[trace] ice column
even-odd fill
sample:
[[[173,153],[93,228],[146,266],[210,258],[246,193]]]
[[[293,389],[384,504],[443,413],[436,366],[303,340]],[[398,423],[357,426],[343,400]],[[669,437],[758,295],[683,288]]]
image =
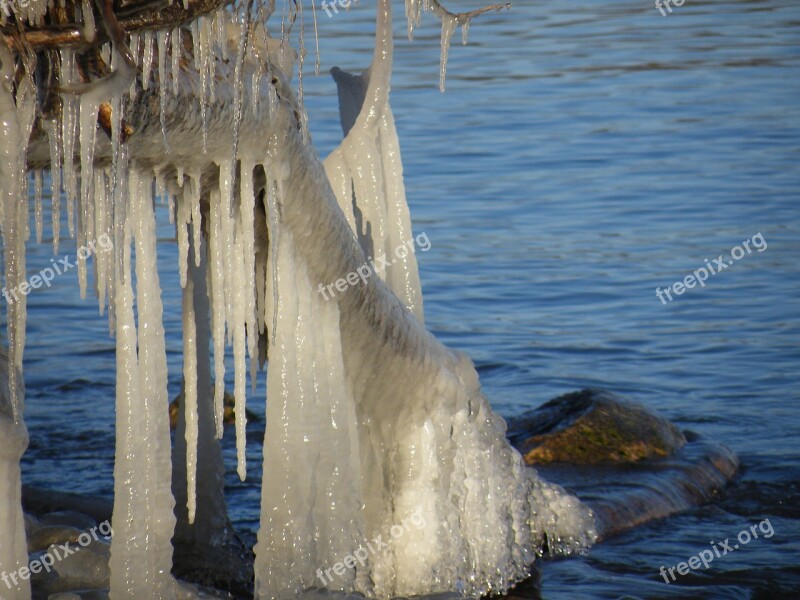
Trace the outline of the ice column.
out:
[[[15,573],[21,567],[27,566],[28,560],[21,499],[20,459],[28,444],[28,434],[23,420],[24,402],[24,383],[22,375],[22,357],[25,341],[26,311],[25,295],[12,293],[25,279],[25,235],[28,213],[25,158],[33,115],[35,93],[28,77],[24,77],[17,88],[17,103],[12,96],[15,61],[0,39],[0,210],[4,250],[5,273],[4,290],[6,294],[9,351],[0,350],[0,373],[8,373],[0,381],[0,504],[0,521],[4,529],[0,538],[0,574]],[[30,582],[20,578],[16,584],[8,585],[4,579],[0,586],[0,597],[16,600],[30,599]]]
[[[170,441],[167,400],[166,360],[159,281],[156,266],[156,241],[152,191],[152,177],[134,169],[129,172],[129,213],[126,219],[120,206],[116,206],[115,221],[125,217],[122,271],[117,270],[115,284],[117,364],[117,405],[114,507],[113,527],[115,532],[111,550],[111,599],[139,598],[144,591],[151,598],[167,599],[174,597],[174,582],[170,574],[172,559],[172,537],[175,525],[174,502],[171,491]],[[131,265],[131,238],[136,244],[136,304],[138,311],[138,333],[134,317],[134,298]]]
[[[211,377],[209,356],[210,340],[209,306],[206,285],[207,264],[204,247],[197,248],[194,236],[190,235],[187,280],[183,293],[184,367],[185,391],[176,429],[173,482],[178,520],[175,539],[184,543],[219,544],[229,540],[231,531],[228,526],[227,511],[223,493],[224,468],[215,426],[213,387]],[[196,265],[195,256],[201,261]],[[193,230],[200,225],[192,225]]]
[[[333,74],[339,88],[340,109],[345,138],[324,162],[325,169],[339,203],[368,258],[383,256],[391,266],[377,273],[406,307],[423,323],[424,319],[422,294],[415,251],[403,252],[413,240],[410,215],[405,192],[399,144],[392,112],[389,105],[389,93],[393,46],[391,29],[379,24],[372,66],[359,77],[334,69]]]
[[[315,569],[334,564],[355,551],[365,537],[361,509],[360,468],[353,396],[344,373],[337,304],[323,301],[314,288],[289,232],[274,230],[281,224],[273,222],[270,227],[270,240],[279,240],[280,248],[269,248],[278,258],[268,266],[267,288],[277,287],[279,325],[274,337],[270,336],[267,388],[267,426],[265,435],[261,519],[256,555],[256,598],[290,597],[305,588],[321,585]],[[367,582],[355,585],[355,571],[350,570],[331,587],[342,589],[363,589]],[[265,293],[269,305],[274,296],[271,288]]]

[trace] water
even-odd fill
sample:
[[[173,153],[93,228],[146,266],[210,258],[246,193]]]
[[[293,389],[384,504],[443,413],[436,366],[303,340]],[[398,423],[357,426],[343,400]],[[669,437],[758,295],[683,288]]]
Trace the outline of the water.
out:
[[[416,231],[428,234],[432,249],[419,256],[428,327],[447,345],[466,351],[477,364],[487,396],[502,415],[515,415],[568,390],[600,386],[651,406],[680,425],[731,446],[742,459],[742,472],[718,503],[639,528],[596,546],[586,557],[543,564],[544,598],[792,598],[800,586],[800,415],[798,411],[800,208],[800,8],[790,2],[702,2],[690,0],[664,18],[650,2],[610,2],[520,3],[509,13],[488,14],[473,23],[467,48],[454,35],[445,96],[437,92],[439,27],[428,17],[410,44],[399,21],[393,103],[405,161],[406,184]],[[112,482],[114,403],[114,345],[92,299],[81,302],[74,270],[29,296],[28,346],[26,351],[27,417],[32,443],[22,465],[25,482],[110,497]],[[335,87],[326,70],[335,65],[351,71],[365,67],[371,50],[372,4],[365,1],[330,17],[318,10],[322,76],[304,78],[313,142],[323,156],[340,140]],[[180,390],[181,338],[176,244],[163,207],[159,259],[164,297],[171,398]],[[239,527],[257,527],[262,421],[248,431],[248,481],[237,481],[232,428],[225,435],[229,509]],[[743,530],[767,517],[775,536],[756,540],[667,586],[658,573]],[[664,306],[654,294],[760,232],[768,245]],[[48,265],[52,248],[33,244],[29,251],[29,275]],[[263,380],[248,406],[263,416]],[[75,246],[67,243],[61,253],[74,256]]]

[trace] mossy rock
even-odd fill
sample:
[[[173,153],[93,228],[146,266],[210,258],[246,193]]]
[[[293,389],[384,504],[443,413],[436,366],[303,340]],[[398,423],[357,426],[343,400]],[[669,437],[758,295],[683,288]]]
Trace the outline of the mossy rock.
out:
[[[583,390],[561,396],[514,420],[511,428],[514,432],[511,440],[523,455],[527,464],[569,463],[574,464],[609,464],[628,463],[671,456],[683,447],[686,442],[684,435],[672,423],[641,405],[626,401],[609,392],[601,390]]]

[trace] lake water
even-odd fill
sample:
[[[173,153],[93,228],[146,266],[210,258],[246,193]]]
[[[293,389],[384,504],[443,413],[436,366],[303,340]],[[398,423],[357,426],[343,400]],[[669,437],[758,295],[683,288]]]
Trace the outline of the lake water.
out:
[[[800,594],[800,412],[798,389],[800,354],[800,6],[789,1],[686,2],[664,18],[650,1],[585,1],[517,3],[511,12],[486,15],[473,23],[468,47],[454,36],[445,95],[437,90],[439,29],[429,16],[410,44],[399,21],[392,101],[404,154],[406,185],[416,232],[428,234],[432,249],[419,255],[428,327],[447,345],[466,351],[478,365],[486,395],[501,414],[515,415],[566,391],[599,386],[650,406],[680,425],[730,446],[742,459],[741,473],[717,503],[638,528],[594,547],[585,557],[543,564],[544,598],[793,598]],[[93,299],[80,300],[74,271],[29,296],[28,344],[25,359],[30,447],[22,465],[26,483],[110,497],[114,448],[114,344]],[[329,18],[318,10],[322,75],[313,77],[313,55],[308,58],[304,82],[314,144],[323,156],[340,140],[335,87],[327,72],[334,65],[354,71],[365,67],[371,49],[372,3],[365,0]],[[181,339],[176,249],[163,207],[159,259],[164,296],[171,397],[180,391]],[[230,511],[240,528],[257,528],[262,422],[250,430],[248,481],[236,478],[232,430],[225,437]],[[767,517],[775,531],[668,585],[658,573],[751,526]],[[654,291],[671,285],[759,234],[766,243],[705,282],[662,304]],[[49,265],[52,247],[30,245],[29,273]],[[263,379],[250,407],[263,416]]]

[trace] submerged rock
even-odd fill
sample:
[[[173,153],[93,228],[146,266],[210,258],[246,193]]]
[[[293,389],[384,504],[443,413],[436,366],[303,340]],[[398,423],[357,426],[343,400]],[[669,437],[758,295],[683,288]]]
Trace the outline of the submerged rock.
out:
[[[22,485],[22,502],[25,512],[41,518],[48,514],[70,512],[90,517],[97,524],[111,519],[113,510],[113,503],[103,498],[53,490],[27,485]]]
[[[226,390],[224,394],[224,411],[223,422],[226,424],[235,424],[235,397]],[[170,403],[169,408],[170,427],[173,431],[177,427],[179,410],[184,398],[184,390],[182,389],[179,395]],[[249,410],[245,409],[246,416],[248,422],[258,422],[261,420],[256,414]]]
[[[563,395],[514,420],[511,425],[517,433],[510,437],[524,457],[526,463],[532,465],[558,462],[575,464],[629,463],[646,459],[661,458],[673,455],[685,445],[686,439],[679,429],[666,419],[657,415],[641,405],[626,401],[609,392],[600,390],[584,390]]]
[[[48,600],[108,600],[108,590],[79,590],[81,591],[69,592],[63,592],[52,594],[48,597]]]
[[[601,540],[655,519],[663,518],[712,501],[735,475],[739,464],[736,455],[724,445],[713,443],[690,431],[681,431],[672,423],[641,405],[627,401],[604,390],[584,390],[563,395],[509,422],[509,439],[546,480],[557,483],[574,493],[592,509]]]
[[[76,542],[82,530],[70,526],[56,525],[40,526],[27,535],[28,553],[44,550],[54,544],[59,544],[67,542]]]

